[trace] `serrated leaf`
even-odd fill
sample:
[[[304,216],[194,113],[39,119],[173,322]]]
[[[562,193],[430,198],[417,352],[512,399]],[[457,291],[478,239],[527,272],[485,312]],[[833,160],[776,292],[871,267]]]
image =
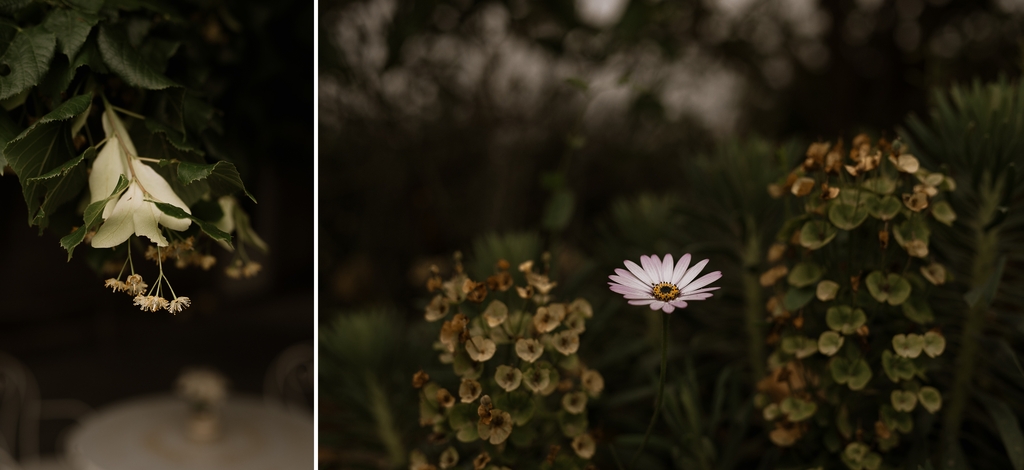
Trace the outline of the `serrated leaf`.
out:
[[[101,56],[108,67],[128,84],[135,87],[151,90],[157,90],[181,86],[165,76],[153,70],[146,62],[141,53],[132,46],[123,30],[114,26],[102,25],[99,29],[97,40]]]
[[[86,40],[92,28],[99,21],[99,16],[86,12],[59,8],[51,11],[44,20],[42,26],[56,35],[57,44],[70,62],[77,54]]]
[[[226,243],[230,246],[232,241],[231,236],[218,228],[212,223],[197,218],[174,205],[156,201],[151,201],[164,213],[176,218],[187,219],[191,220],[197,224],[201,230],[212,238]]]
[[[25,181],[32,182],[39,182],[43,180],[66,176],[79,164],[86,158],[94,159],[96,155],[96,151],[94,147],[88,147],[83,153],[59,166],[47,173],[36,177],[29,178]]]
[[[87,232],[100,223],[103,210],[107,203],[126,189],[130,183],[128,179],[123,175],[121,175],[115,188],[107,198],[94,202],[88,205],[84,213],[84,224],[70,234],[61,238],[60,243],[63,248],[68,252],[68,260],[70,261],[74,250],[84,239]]]
[[[56,36],[41,26],[22,29],[16,36],[6,51],[0,59],[0,64],[4,64],[10,67],[10,73],[0,78],[0,100],[9,98],[18,94],[40,82],[49,68],[56,46]]]
[[[68,162],[76,156],[71,140],[69,119],[87,109],[92,95],[82,95],[71,99],[46,115],[8,143],[3,151],[11,166],[21,178],[23,194],[28,210],[30,225],[37,225],[42,229],[48,225],[48,215],[60,205],[77,195],[85,183],[86,176],[84,167],[73,165],[70,174],[55,181],[33,180],[50,172]]]
[[[146,128],[152,133],[160,133],[164,134],[167,141],[169,143],[179,150],[187,152],[191,152],[201,156],[206,154],[205,152],[186,143],[184,134],[162,123],[153,119],[145,119]]]
[[[232,194],[239,190],[243,191],[252,201],[256,202],[254,198],[244,187],[239,173],[231,162],[220,161],[213,164],[198,164],[187,162],[179,162],[177,173],[182,183],[186,185],[205,179],[210,186],[212,198]]]

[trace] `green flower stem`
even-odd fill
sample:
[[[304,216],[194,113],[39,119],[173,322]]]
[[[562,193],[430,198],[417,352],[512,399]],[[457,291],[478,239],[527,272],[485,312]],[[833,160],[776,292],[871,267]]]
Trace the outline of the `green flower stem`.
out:
[[[765,375],[764,367],[765,363],[763,356],[764,333],[763,328],[764,320],[762,290],[757,275],[746,269],[743,273],[743,280],[746,306],[746,324],[748,336],[749,359],[751,368],[751,377],[755,383]]]
[[[661,368],[657,394],[653,414],[649,425],[640,446],[632,458],[630,464],[632,466],[645,447],[656,423],[663,400],[668,354],[668,339],[670,314],[663,314],[662,338],[661,347]]]
[[[943,430],[946,443],[951,444],[958,440],[973,378],[978,347],[977,338],[982,334],[989,305],[980,301],[969,310],[965,319],[961,339],[961,348],[956,360],[955,378],[948,406],[944,414]],[[998,255],[999,239],[999,227],[986,231],[985,227],[996,217],[1003,182],[999,182],[987,191],[983,188],[979,191],[981,198],[977,218],[971,227],[977,252],[973,261],[970,283],[970,289],[981,288],[988,280]]]

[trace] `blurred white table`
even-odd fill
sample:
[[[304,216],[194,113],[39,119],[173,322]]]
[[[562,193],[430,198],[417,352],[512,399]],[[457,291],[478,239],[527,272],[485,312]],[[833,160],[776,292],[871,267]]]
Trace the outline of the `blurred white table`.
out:
[[[169,395],[138,398],[103,409],[83,419],[68,438],[67,457],[74,468],[84,470],[277,470],[310,469],[314,467],[313,421],[311,415],[266,402],[262,398],[230,397],[222,409],[220,439],[210,443],[197,443],[188,439],[186,434],[189,412],[186,404],[179,398]]]

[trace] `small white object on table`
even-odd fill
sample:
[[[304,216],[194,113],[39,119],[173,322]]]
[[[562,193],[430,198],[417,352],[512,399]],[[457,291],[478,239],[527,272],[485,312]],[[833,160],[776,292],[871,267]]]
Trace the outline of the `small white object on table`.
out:
[[[182,399],[169,395],[140,398],[111,406],[83,419],[69,436],[67,448],[68,461],[78,470],[277,470],[310,469],[314,467],[313,421],[311,416],[259,398],[231,396],[223,405],[220,414],[221,437],[214,442],[200,443],[190,440],[187,435],[190,408]]]

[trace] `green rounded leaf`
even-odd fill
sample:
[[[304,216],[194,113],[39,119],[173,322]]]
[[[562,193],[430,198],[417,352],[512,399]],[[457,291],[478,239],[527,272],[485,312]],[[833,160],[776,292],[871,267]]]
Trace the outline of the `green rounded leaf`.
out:
[[[802,359],[810,356],[817,352],[818,350],[817,342],[811,338],[803,336],[789,336],[782,339],[781,344],[781,348],[784,352],[795,355],[798,358]]]
[[[920,355],[924,347],[925,342],[923,336],[912,333],[910,334],[897,334],[892,339],[893,348],[898,356],[909,358],[915,358]]]
[[[869,453],[870,449],[867,445],[859,442],[854,442],[847,445],[843,452],[843,456],[855,462],[861,462],[868,453]]]
[[[467,443],[476,441],[479,439],[478,428],[476,425],[459,428],[456,434],[456,439],[461,442]]]
[[[794,287],[801,288],[809,286],[817,282],[823,276],[823,270],[817,264],[808,262],[802,262],[793,267],[787,278],[788,283]]]
[[[923,337],[923,351],[930,357],[934,358],[942,354],[946,345],[946,340],[941,334],[934,331],[928,331]]]
[[[788,311],[795,311],[807,305],[814,297],[815,293],[815,289],[811,288],[791,288],[785,293],[783,300],[783,306]]]
[[[923,298],[917,297],[912,297],[901,305],[903,313],[907,318],[916,323],[924,325],[934,322],[934,315],[929,305]]]
[[[822,280],[817,285],[815,294],[818,299],[822,301],[828,301],[834,299],[840,287],[838,283],[830,280]]]
[[[948,202],[944,201],[936,202],[932,207],[932,215],[940,222],[950,227],[956,219],[956,214]]]
[[[905,302],[912,290],[911,285],[907,279],[895,273],[890,273],[888,276],[888,297],[887,301],[890,305],[897,306]]]
[[[817,344],[819,352],[827,356],[833,356],[841,348],[844,343],[845,337],[834,331],[824,331],[819,337]]]
[[[884,195],[892,194],[896,188],[896,182],[890,178],[880,177],[865,180],[862,184],[862,187],[877,194]]]
[[[800,244],[806,248],[812,250],[816,250],[829,243],[835,237],[838,232],[835,226],[823,220],[807,221],[802,227],[800,233]]]
[[[907,412],[898,412],[889,404],[883,404],[880,408],[880,418],[889,429],[896,430],[905,434],[910,433],[913,428],[913,419],[911,414]],[[917,400],[915,396],[915,404]]]
[[[784,399],[779,406],[779,411],[786,414],[789,421],[798,422],[808,419],[816,413],[817,409],[817,403],[806,401],[791,396]]]
[[[862,462],[863,469],[868,470],[877,470],[880,468],[882,461],[881,455],[875,452],[870,452],[863,458]]]
[[[940,393],[936,388],[929,386],[923,386],[918,392],[918,397],[923,407],[931,413],[933,414],[942,408],[942,398]]]
[[[884,371],[891,381],[899,383],[899,379],[908,380],[913,378],[917,370],[912,360],[892,353],[889,349],[882,352],[882,363]]]
[[[858,205],[845,203],[832,204],[828,212],[829,219],[837,228],[845,230],[852,230],[864,222],[869,214],[868,207],[869,203],[865,202]]]
[[[865,387],[872,377],[872,372],[867,362],[862,359],[853,363],[849,373],[850,377],[847,383],[848,387],[852,390],[860,390]]]
[[[924,218],[920,216],[914,216],[904,221],[894,227],[893,234],[894,238],[901,247],[906,245],[910,240],[921,240],[925,245],[929,245],[930,235],[930,231]]]
[[[826,322],[831,329],[846,335],[855,333],[860,327],[866,323],[866,315],[862,309],[855,309],[849,306],[844,305],[831,307],[826,311]]]
[[[894,410],[902,412],[911,412],[916,407],[918,400],[917,396],[913,391],[893,390],[890,396],[892,405]]]
[[[888,299],[888,294],[885,283],[885,275],[880,271],[873,271],[866,276],[865,280],[865,284],[871,296],[879,302],[884,302]]]
[[[579,436],[586,432],[588,426],[587,413],[572,414],[563,409],[558,414],[558,421],[563,434],[566,437],[571,438]]]
[[[901,201],[895,197],[891,196],[886,196],[884,197],[875,199],[875,202],[869,205],[869,212],[874,217],[886,221],[893,219],[900,211],[902,207]]]

